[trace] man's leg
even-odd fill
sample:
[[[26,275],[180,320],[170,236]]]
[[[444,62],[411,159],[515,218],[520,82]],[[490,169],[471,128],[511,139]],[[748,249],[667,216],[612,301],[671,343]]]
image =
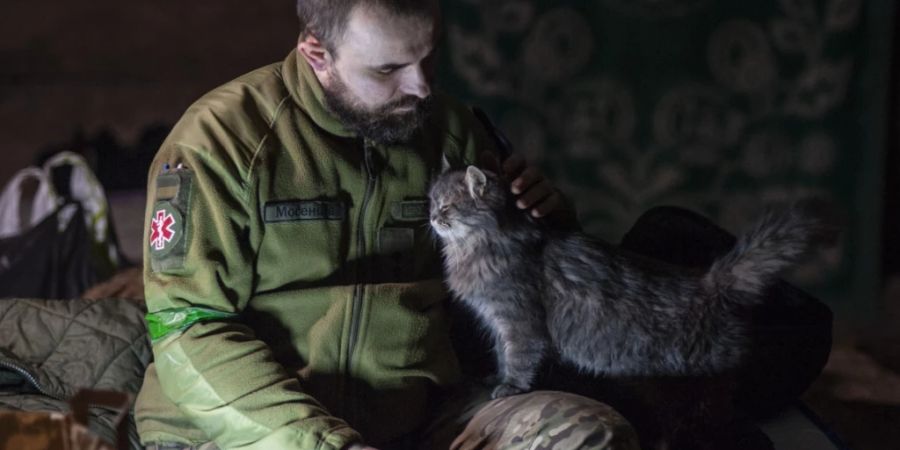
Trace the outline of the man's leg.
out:
[[[832,313],[826,305],[802,291],[784,282],[778,282],[767,295],[767,300],[752,313],[754,341],[749,363],[741,372],[737,393],[737,406],[746,412],[760,416],[771,414],[789,404],[800,396],[820,373],[830,353],[832,334]],[[728,251],[734,245],[736,238],[701,215],[676,207],[658,207],[650,210],[640,217],[632,228],[622,239],[621,247],[626,250],[679,265],[695,267],[708,267],[716,257]]]
[[[442,412],[421,438],[422,448],[435,449],[469,450],[482,449],[511,450],[539,448],[544,449],[639,450],[637,435],[624,417],[604,403],[574,394],[554,391],[539,391],[493,400],[489,398],[490,389],[475,389],[450,399],[445,404]]]

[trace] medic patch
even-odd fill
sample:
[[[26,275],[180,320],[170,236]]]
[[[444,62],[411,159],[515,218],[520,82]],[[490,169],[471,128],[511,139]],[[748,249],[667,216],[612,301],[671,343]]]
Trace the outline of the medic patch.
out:
[[[180,167],[170,171],[165,171],[157,177],[156,184],[155,201],[147,221],[147,250],[150,256],[151,268],[154,272],[162,272],[175,270],[183,268],[189,234],[188,214],[190,210],[191,190],[193,174],[190,170]]]
[[[184,233],[183,228],[183,219],[180,213],[168,202],[158,202],[150,219],[149,242],[151,251],[158,255],[162,255],[171,251],[177,244]]]

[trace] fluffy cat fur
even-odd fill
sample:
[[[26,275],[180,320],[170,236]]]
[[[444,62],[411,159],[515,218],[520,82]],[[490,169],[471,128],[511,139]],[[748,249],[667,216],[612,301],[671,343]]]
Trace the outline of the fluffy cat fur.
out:
[[[738,367],[747,353],[750,336],[745,311],[763,300],[762,293],[782,271],[796,262],[820,239],[827,239],[831,233],[798,204],[780,213],[766,214],[742,236],[732,250],[715,261],[705,272],[673,266],[624,252],[580,232],[546,229],[515,205],[507,184],[493,173],[470,166],[467,170],[446,172],[436,179],[430,191],[432,228],[442,241],[447,284],[454,295],[474,310],[495,336],[500,382],[492,392],[495,398],[532,390],[538,368],[545,357],[553,356],[591,374],[612,378],[659,377],[701,377],[725,373]]]

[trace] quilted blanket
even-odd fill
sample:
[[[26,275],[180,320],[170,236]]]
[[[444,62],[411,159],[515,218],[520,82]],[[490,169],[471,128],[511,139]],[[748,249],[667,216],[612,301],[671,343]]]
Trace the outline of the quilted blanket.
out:
[[[112,390],[136,395],[141,385],[145,368],[153,357],[143,318],[145,312],[141,303],[123,299],[74,300],[3,299],[0,303],[0,409],[36,411],[67,411],[69,399],[81,388]],[[115,411],[95,406],[91,411],[91,429],[110,442],[115,442],[113,419]],[[132,448],[140,448],[133,426],[128,426]]]

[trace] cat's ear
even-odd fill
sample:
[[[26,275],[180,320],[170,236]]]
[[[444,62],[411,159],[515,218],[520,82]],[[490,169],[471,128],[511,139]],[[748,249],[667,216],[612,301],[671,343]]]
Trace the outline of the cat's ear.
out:
[[[473,199],[477,199],[483,196],[487,180],[486,175],[475,166],[468,166],[465,179],[469,190],[469,192]]]
[[[451,170],[452,166],[447,157],[445,153],[442,153],[441,164],[442,162],[441,169],[441,174],[443,174]]]

